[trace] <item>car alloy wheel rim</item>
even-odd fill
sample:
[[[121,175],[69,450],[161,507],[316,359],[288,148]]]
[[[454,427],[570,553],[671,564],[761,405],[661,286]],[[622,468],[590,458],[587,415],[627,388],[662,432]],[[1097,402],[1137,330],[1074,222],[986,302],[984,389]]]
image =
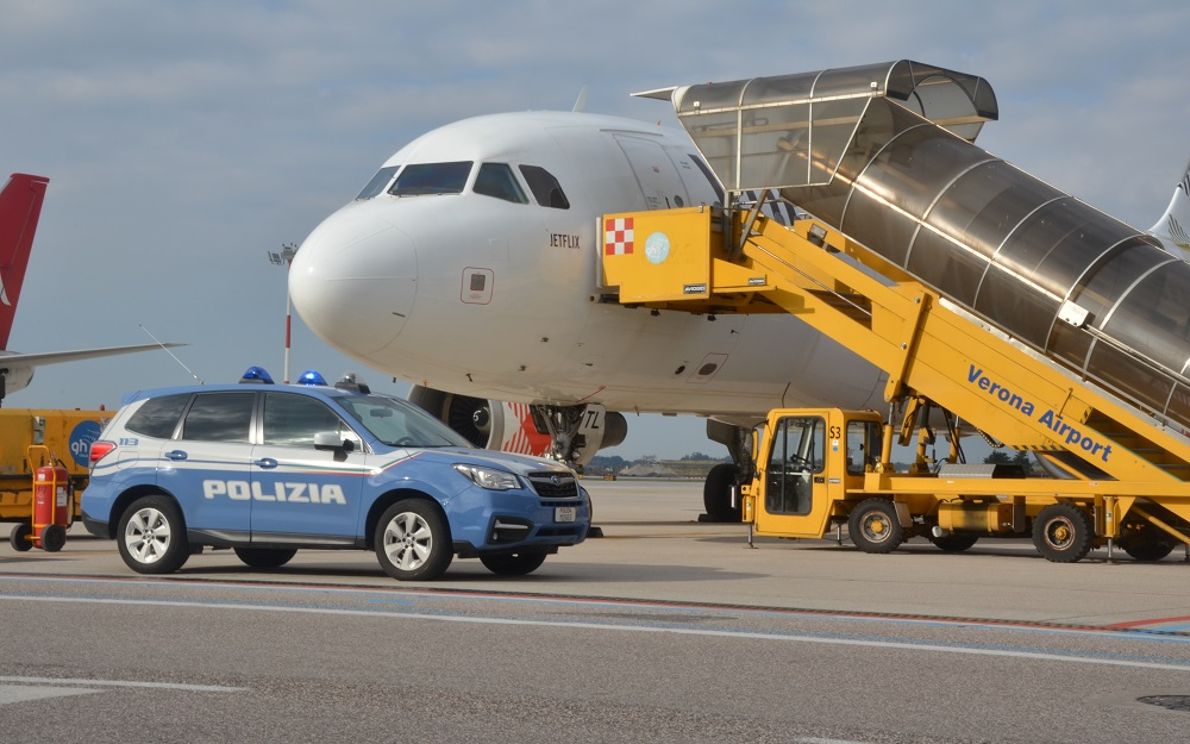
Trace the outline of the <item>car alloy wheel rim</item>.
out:
[[[413,571],[424,565],[429,558],[433,545],[433,537],[431,528],[424,518],[414,512],[402,512],[389,521],[384,533],[384,550],[392,564],[403,571]]]
[[[124,536],[125,546],[137,562],[144,564],[151,564],[159,561],[168,549],[171,537],[170,526],[164,514],[155,508],[144,508],[136,512],[127,523]]]

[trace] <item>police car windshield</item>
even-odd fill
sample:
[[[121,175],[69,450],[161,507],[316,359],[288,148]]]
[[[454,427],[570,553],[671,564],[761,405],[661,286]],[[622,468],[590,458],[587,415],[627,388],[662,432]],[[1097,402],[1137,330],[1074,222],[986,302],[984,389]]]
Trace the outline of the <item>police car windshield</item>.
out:
[[[470,443],[427,413],[406,402],[380,395],[344,396],[336,401],[349,412],[353,418],[383,443],[390,446],[427,447],[471,447]]]

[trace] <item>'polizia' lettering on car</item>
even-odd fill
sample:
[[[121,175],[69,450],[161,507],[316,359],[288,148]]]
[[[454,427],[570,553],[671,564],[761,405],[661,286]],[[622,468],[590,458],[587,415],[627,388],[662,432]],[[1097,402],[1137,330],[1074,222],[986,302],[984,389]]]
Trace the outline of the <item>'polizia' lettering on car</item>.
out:
[[[131,394],[91,448],[91,481],[82,498],[83,523],[96,535],[116,540],[122,559],[135,571],[148,574],[172,572],[205,548],[231,548],[247,566],[279,568],[305,547],[373,549],[384,572],[400,580],[439,578],[454,558],[478,558],[494,573],[522,575],[536,570],[552,552],[584,541],[590,526],[590,500],[571,470],[553,461],[475,449],[443,424],[408,402],[373,393],[358,383],[273,386],[264,371],[253,367],[243,381],[269,384],[182,387]]]
[[[248,500],[296,503],[331,504],[348,505],[343,490],[339,485],[333,483],[320,486],[315,483],[276,483],[271,491],[265,492],[260,482],[208,480],[204,480],[202,484],[203,496],[208,499],[224,496],[234,500]]]

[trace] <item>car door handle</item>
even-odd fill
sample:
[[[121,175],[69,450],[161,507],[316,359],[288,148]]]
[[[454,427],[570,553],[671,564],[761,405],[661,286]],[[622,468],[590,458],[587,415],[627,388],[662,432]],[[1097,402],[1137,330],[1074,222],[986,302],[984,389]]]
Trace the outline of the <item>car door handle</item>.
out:
[[[253,463],[261,468],[268,469],[276,468],[278,465],[278,461],[272,458],[262,458],[257,460]]]
[[[169,459],[175,461],[182,461],[188,459],[188,454],[186,451],[178,450],[173,450],[164,454]]]

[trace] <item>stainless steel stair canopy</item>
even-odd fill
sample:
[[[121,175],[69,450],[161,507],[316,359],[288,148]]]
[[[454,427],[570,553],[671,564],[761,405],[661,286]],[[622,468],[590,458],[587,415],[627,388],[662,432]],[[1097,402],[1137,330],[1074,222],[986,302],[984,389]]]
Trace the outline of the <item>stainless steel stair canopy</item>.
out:
[[[732,191],[779,189],[783,197],[903,268],[938,291],[1017,338],[1153,414],[1190,431],[1190,264],[1163,251],[1153,238],[1056,189],[972,144],[983,123],[998,116],[994,92],[982,78],[909,61],[679,88],[671,94],[679,119],[720,179]]]

